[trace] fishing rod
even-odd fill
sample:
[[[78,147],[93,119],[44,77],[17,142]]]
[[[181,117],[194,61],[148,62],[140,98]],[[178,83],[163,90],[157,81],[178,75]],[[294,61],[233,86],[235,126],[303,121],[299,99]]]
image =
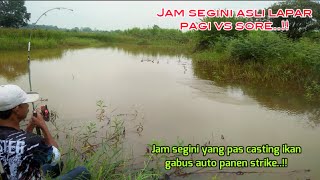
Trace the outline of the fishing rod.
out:
[[[62,7],[55,7],[57,8],[53,8],[46,11],[42,14],[40,16],[34,24],[33,22],[33,27],[31,30],[29,38],[28,47],[28,59],[27,57],[28,63],[28,68],[29,82],[30,92],[32,92],[31,74],[30,66],[31,60],[30,58],[31,42],[32,31],[39,20],[44,16],[50,11],[55,10],[61,10],[63,9],[72,11],[74,10]],[[46,104],[45,106],[41,106],[41,112],[44,116],[44,120],[49,121],[49,112]],[[8,180],[8,177],[6,172],[5,172],[2,164],[0,160],[0,174],[1,180]],[[33,112],[33,116],[37,117],[37,114],[35,110],[35,106],[33,102],[32,101]],[[36,131],[38,135],[41,135],[41,132],[39,127],[36,127]]]
[[[27,56],[28,64],[28,68],[29,82],[30,92],[32,92],[31,74],[30,66],[31,62],[30,56],[31,44],[31,40],[32,32],[35,28],[35,26],[42,17],[47,15],[48,12],[55,10],[67,10],[72,11],[74,10],[62,7],[57,7],[48,10],[41,14],[38,19],[37,19],[35,23],[32,24],[33,26],[30,33],[28,45],[28,58]],[[41,111],[44,116],[44,119],[47,121],[49,121],[49,111],[47,107],[47,105],[43,106],[41,106]],[[33,112],[33,116],[37,117],[37,111],[36,113],[34,102],[32,102]],[[38,135],[41,135],[41,132],[39,127],[36,127],[36,131]]]

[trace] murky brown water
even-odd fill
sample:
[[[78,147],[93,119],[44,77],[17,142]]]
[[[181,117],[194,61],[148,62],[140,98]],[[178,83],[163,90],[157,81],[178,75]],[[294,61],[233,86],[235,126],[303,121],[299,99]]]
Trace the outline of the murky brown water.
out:
[[[56,50],[36,51],[32,52],[32,58],[31,69],[33,90],[39,92],[43,98],[48,99],[48,106],[59,113],[58,124],[69,126],[83,124],[96,119],[96,101],[104,100],[106,104],[125,112],[136,109],[143,114],[141,119],[144,129],[142,136],[128,136],[129,141],[132,145],[134,154],[142,154],[145,150],[145,145],[153,139],[163,139],[168,144],[176,143],[177,137],[183,139],[186,144],[203,144],[209,140],[216,145],[279,145],[286,143],[293,145],[302,146],[303,152],[299,155],[280,156],[289,158],[288,168],[243,169],[243,171],[265,171],[259,174],[254,173],[245,175],[225,174],[218,175],[222,179],[320,179],[320,157],[319,153],[320,147],[319,106],[310,105],[300,97],[280,96],[275,91],[245,86],[234,86],[230,84],[214,84],[206,75],[208,70],[199,65],[192,63],[192,60],[181,55],[133,50],[129,48],[89,48],[74,50]],[[27,90],[29,89],[26,58],[27,52],[0,52],[0,84],[12,83],[20,86]],[[212,179],[206,174],[190,176],[184,179]],[[254,159],[259,156],[235,155],[229,158],[241,159],[249,158]],[[311,169],[311,172],[303,172],[304,169]],[[268,156],[272,159],[277,159],[272,156]],[[287,172],[296,170],[300,172]],[[225,139],[220,139],[222,134]]]

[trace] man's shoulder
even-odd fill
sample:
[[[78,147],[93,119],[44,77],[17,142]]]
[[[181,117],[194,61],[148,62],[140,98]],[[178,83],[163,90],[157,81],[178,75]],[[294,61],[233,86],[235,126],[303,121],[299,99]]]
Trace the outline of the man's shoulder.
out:
[[[0,126],[0,138],[1,140],[16,141],[23,141],[26,143],[31,144],[35,144],[39,143],[43,141],[43,137],[39,136],[39,135],[21,130],[17,130],[13,128],[10,127]]]

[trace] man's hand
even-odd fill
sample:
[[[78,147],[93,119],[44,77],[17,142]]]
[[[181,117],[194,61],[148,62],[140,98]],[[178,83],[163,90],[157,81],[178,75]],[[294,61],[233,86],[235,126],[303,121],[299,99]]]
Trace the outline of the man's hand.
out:
[[[32,120],[31,118],[26,128],[26,131],[30,133],[32,133],[34,128],[35,128],[35,126],[32,122]]]
[[[47,127],[47,126],[42,116],[38,111],[37,113],[37,117],[32,116],[31,120],[31,124],[38,127],[43,130],[48,128]]]
[[[58,144],[56,142],[53,138],[49,131],[49,130],[42,116],[38,111],[37,113],[37,117],[32,116],[31,121],[30,121],[32,125],[33,125],[40,128],[42,131],[46,144],[51,145],[57,148],[58,148]]]

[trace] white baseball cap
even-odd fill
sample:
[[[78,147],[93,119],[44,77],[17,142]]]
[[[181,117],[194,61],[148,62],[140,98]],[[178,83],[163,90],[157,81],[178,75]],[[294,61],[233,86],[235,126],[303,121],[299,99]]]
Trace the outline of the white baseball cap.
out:
[[[1,85],[0,88],[0,111],[6,111],[11,109],[21,104],[25,103],[29,103],[37,101],[39,98],[39,94],[35,92],[31,92],[27,93],[20,88],[19,86],[15,85]]]

